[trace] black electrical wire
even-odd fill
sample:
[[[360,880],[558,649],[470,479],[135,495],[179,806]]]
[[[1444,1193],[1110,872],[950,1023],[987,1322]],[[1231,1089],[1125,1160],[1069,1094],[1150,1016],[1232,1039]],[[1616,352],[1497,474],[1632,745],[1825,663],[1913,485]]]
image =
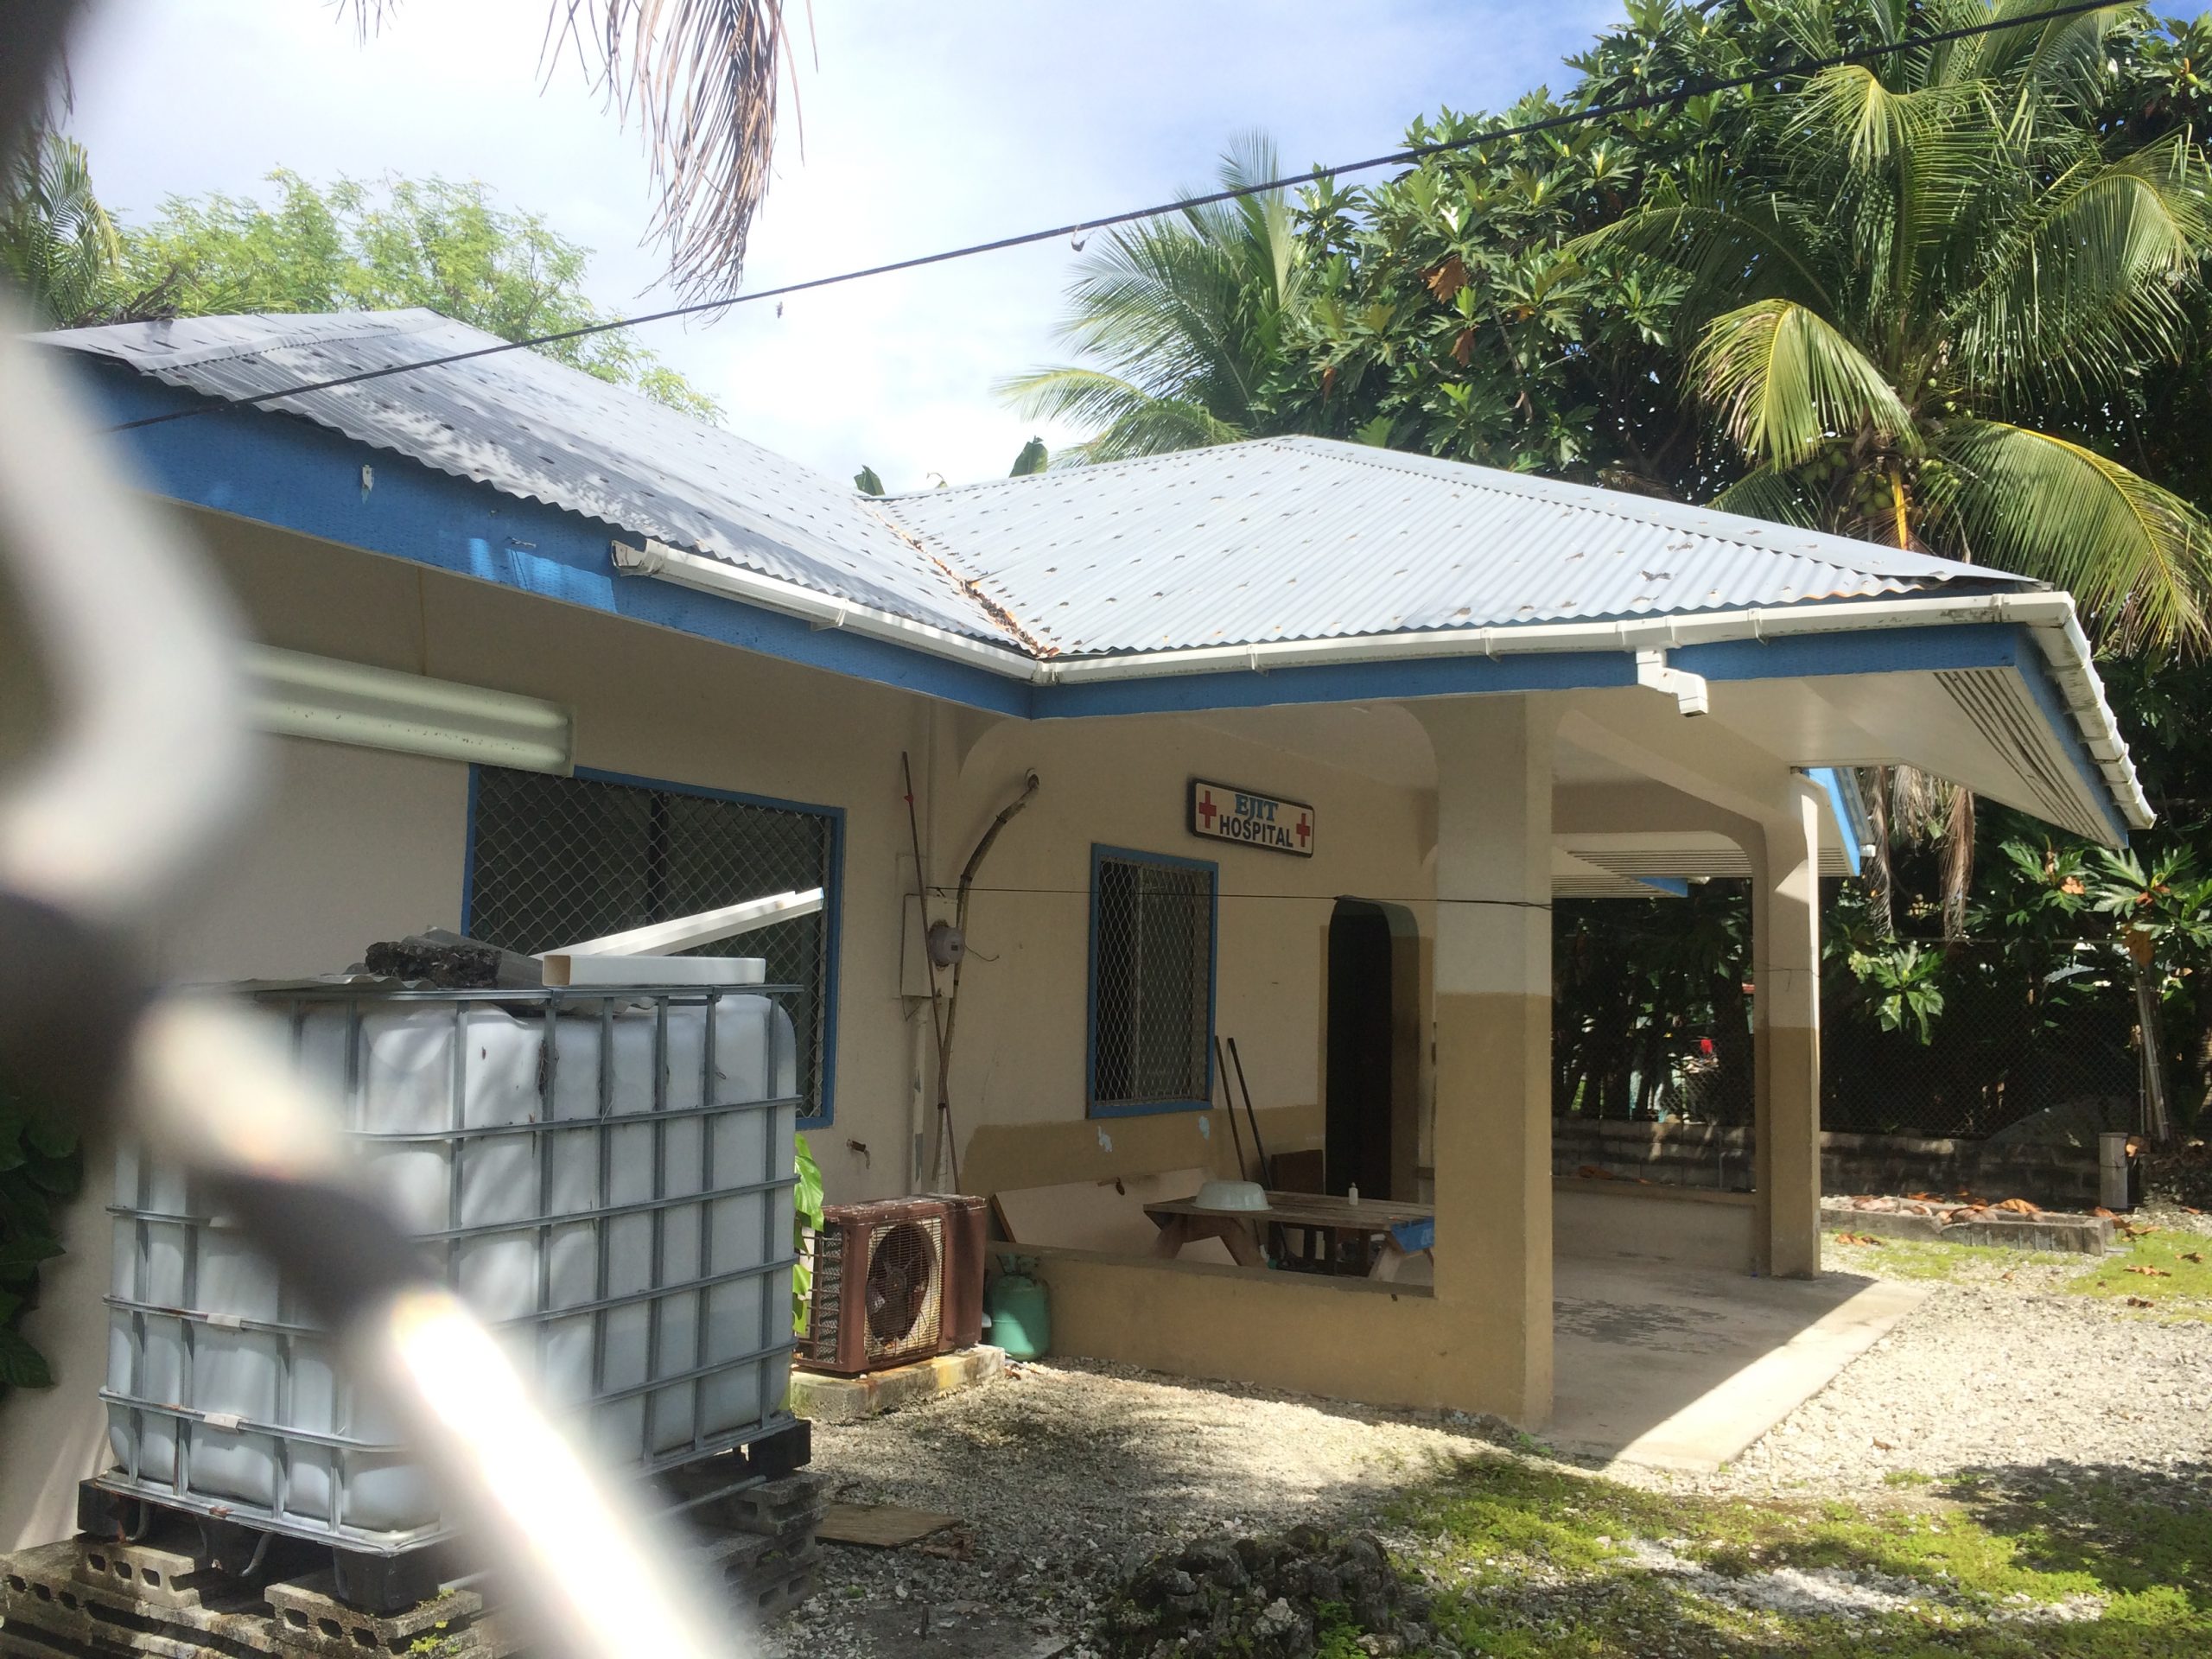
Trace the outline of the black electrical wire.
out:
[[[1362,902],[1393,904],[1407,907],[1427,905],[1484,906],[1550,911],[1554,907],[1552,902],[1498,898],[1450,897],[1430,894],[1415,897],[1379,898],[1368,894],[1348,895],[1326,893],[1236,892],[1217,889],[1211,899],[1220,901],[1269,900],[1332,904],[1351,896]],[[1091,888],[1051,887],[987,887],[977,885],[969,890],[974,894],[1094,898]],[[954,891],[949,887],[931,887],[931,893],[943,897]]]
[[[1467,138],[1440,141],[1261,182],[1182,197],[1177,200],[710,301],[700,302],[410,362],[366,370],[254,395],[122,422],[104,429],[112,432],[154,426],[230,409],[262,404],[402,374],[730,308],[1126,225],[1360,172],[1603,119],[1675,105],[1689,99],[1834,68],[1872,62],[1899,53],[2116,8],[2116,0],[2075,0],[2016,18],[1995,19],[1733,76],[1686,83],[1668,91],[1490,130]]]

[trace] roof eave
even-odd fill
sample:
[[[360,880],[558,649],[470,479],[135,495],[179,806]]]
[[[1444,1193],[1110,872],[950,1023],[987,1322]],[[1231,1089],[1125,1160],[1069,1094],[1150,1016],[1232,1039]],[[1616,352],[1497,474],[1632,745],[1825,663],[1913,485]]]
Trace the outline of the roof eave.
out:
[[[2139,830],[2155,822],[2103,692],[2070,595],[2056,591],[1960,594],[1821,602],[1595,622],[1541,623],[1165,650],[1075,658],[1033,658],[1013,644],[984,643],[696,555],[656,547],[648,567],[633,549],[619,548],[616,556],[628,569],[804,618],[814,626],[846,628],[1035,686],[1072,686],[1241,671],[1546,653],[1635,652],[1731,641],[1868,632],[1880,630],[1997,624],[2026,627],[2037,641],[2053,684],[2120,818]]]

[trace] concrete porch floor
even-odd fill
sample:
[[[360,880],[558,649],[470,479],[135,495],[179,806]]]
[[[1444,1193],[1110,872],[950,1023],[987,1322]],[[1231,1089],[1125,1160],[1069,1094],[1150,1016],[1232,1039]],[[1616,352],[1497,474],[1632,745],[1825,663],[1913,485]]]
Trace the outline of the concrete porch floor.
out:
[[[1815,1280],[1778,1280],[1635,1258],[1557,1256],[1554,1260],[1554,1406],[1544,1439],[1564,1452],[1669,1469],[1707,1473],[1738,1455],[1887,1332],[1928,1294],[1927,1288],[1829,1272]]]

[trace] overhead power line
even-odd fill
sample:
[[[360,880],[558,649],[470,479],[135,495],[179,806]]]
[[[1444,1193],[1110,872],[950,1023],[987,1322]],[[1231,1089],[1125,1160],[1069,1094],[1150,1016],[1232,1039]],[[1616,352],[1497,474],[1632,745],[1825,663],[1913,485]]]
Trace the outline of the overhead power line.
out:
[[[2076,0],[2014,18],[1998,18],[1737,75],[1685,83],[1663,92],[1484,130],[1469,137],[1434,142],[1255,183],[1180,197],[1175,200],[760,289],[348,374],[119,423],[105,429],[124,431],[188,419],[224,409],[251,407],[398,375],[756,302],[1178,214],[1198,208],[1512,139],[1673,105],[1694,99],[1839,67],[1874,62],[1896,54],[2119,8],[2120,0]]]

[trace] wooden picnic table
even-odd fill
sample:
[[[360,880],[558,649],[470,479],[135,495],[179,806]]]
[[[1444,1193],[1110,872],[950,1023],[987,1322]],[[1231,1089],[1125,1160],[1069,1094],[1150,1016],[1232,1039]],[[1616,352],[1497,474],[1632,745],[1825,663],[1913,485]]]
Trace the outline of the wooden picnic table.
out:
[[[1374,1240],[1382,1241],[1366,1276],[1380,1281],[1394,1281],[1408,1258],[1432,1253],[1434,1209],[1433,1205],[1269,1191],[1266,1210],[1224,1209],[1200,1206],[1195,1198],[1151,1203],[1144,1210],[1160,1229],[1153,1254],[1172,1259],[1190,1242],[1218,1237],[1241,1266],[1267,1266],[1258,1229],[1276,1226],[1301,1234],[1300,1260],[1316,1268],[1332,1272],[1348,1252],[1357,1249],[1355,1259],[1364,1264]]]

